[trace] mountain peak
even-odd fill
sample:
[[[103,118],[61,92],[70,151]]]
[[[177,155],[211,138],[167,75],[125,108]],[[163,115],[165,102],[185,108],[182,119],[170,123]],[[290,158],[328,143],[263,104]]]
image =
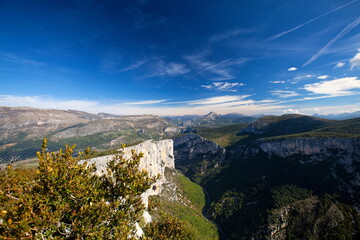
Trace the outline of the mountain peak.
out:
[[[218,114],[212,111],[211,112],[205,115],[204,117],[217,116],[218,116]]]
[[[204,116],[203,119],[206,120],[213,120],[219,116],[218,114],[212,111],[211,112]]]

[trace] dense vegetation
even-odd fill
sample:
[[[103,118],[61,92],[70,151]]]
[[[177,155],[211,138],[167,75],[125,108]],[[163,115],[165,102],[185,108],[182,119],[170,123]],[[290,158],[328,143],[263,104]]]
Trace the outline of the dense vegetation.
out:
[[[106,174],[97,175],[95,164],[88,161],[91,155],[89,149],[74,158],[73,154],[75,146],[71,147],[67,146],[64,151],[50,152],[46,150],[47,142],[44,138],[41,152],[36,153],[40,163],[38,169],[13,169],[10,164],[5,170],[1,171],[0,184],[0,236],[5,239],[134,239],[137,233],[136,223],[140,222],[145,208],[142,203],[141,194],[148,189],[158,178],[150,178],[145,170],[139,171],[139,165],[142,154],[136,154],[134,150],[131,157],[127,159],[120,153],[107,163]],[[174,218],[169,218],[150,224],[146,229],[143,239],[182,239],[189,234],[181,227],[183,223]]]
[[[209,193],[212,198],[211,203],[207,209],[209,215],[218,223],[229,239],[263,239],[267,238],[290,239],[360,239],[360,218],[350,199],[344,196],[342,192],[337,188],[339,180],[335,179],[330,170],[337,171],[338,176],[346,180],[349,173],[341,171],[332,164],[336,161],[336,153],[316,163],[305,165],[298,162],[311,162],[310,157],[296,155],[286,158],[270,156],[256,147],[257,140],[270,141],[276,139],[304,137],[309,138],[338,137],[360,137],[360,119],[353,119],[341,121],[331,121],[309,117],[288,115],[279,117],[264,117],[268,125],[256,125],[263,126],[262,133],[257,134],[244,132],[240,129],[237,133],[229,131],[222,131],[224,128],[201,129],[196,133],[220,143],[219,138],[238,139],[230,144],[225,144],[227,152],[226,163],[216,171],[198,176],[207,176],[198,181]],[[234,125],[225,127],[229,129],[238,127]]]
[[[217,127],[193,127],[196,131],[196,133],[203,137],[215,142],[216,143],[223,147],[231,146],[232,145],[238,141],[244,138],[244,136],[238,136],[237,133],[241,131],[243,128],[247,126],[247,124],[236,124],[234,125],[223,126]]]
[[[359,235],[360,220],[359,215],[349,202],[339,195],[335,195],[330,198],[326,198],[326,193],[337,193],[336,183],[331,177],[327,169],[330,162],[309,166],[302,166],[296,163],[295,159],[269,159],[264,155],[260,154],[247,160],[232,159],[228,166],[215,176],[210,179],[205,179],[202,183],[214,200],[208,209],[208,213],[221,227],[229,239],[246,239],[255,238],[262,239],[269,237],[271,233],[285,224],[287,237],[282,239],[356,239]],[[314,224],[318,222],[332,222],[328,225],[319,225],[314,231]],[[308,235],[300,235],[306,231]],[[279,217],[285,214],[285,218]]]
[[[166,179],[172,179],[169,181],[175,183],[175,186],[168,186],[167,191],[165,191],[159,196],[151,196],[149,200],[149,206],[151,215],[160,219],[168,218],[170,216],[175,217],[184,223],[184,229],[187,229],[189,236],[183,239],[194,240],[215,240],[219,238],[216,226],[206,219],[202,214],[203,209],[206,203],[205,199],[205,195],[201,187],[194,183],[177,171],[173,171],[167,168],[166,173]],[[178,189],[176,193],[174,189]]]
[[[316,118],[307,116],[295,115],[286,115],[277,117],[279,116],[265,117],[258,120],[271,124],[263,129],[264,132],[261,134],[252,135],[251,137],[256,139],[263,138],[268,141],[278,139],[301,138],[317,138],[324,137],[341,138],[345,138],[360,137],[360,118],[351,119],[338,121]],[[245,135],[244,133],[239,135]],[[271,121],[268,120],[269,117]]]

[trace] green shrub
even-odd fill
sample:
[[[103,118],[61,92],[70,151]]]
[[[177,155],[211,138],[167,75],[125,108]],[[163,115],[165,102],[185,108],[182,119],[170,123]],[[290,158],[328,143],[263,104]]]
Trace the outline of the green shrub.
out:
[[[37,170],[14,170],[9,166],[0,176],[0,235],[5,239],[122,239],[133,239],[136,232],[135,224],[140,221],[144,208],[140,195],[149,188],[156,178],[150,178],[147,172],[138,170],[139,165],[142,154],[136,154],[134,150],[130,159],[125,159],[121,153],[115,156],[107,165],[107,174],[100,176],[95,174],[96,170],[95,165],[88,162],[90,150],[88,149],[77,157],[73,157],[74,147],[66,146],[65,151],[53,152],[46,152],[47,142],[44,138],[41,152],[38,152],[39,166]]]

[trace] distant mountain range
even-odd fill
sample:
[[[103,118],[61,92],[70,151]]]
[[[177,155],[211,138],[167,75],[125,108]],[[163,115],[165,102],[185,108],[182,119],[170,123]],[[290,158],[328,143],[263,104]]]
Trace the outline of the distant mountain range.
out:
[[[48,137],[50,150],[61,148],[65,144],[77,144],[80,150],[89,146],[98,150],[105,150],[114,148],[121,143],[133,144],[148,139],[159,139],[172,137],[190,129],[190,132],[210,132],[222,131],[221,127],[228,126],[225,130],[227,137],[218,136],[226,144],[234,142],[239,137],[234,137],[230,134],[238,125],[251,124],[242,131],[250,133],[263,131],[262,137],[267,137],[302,133],[311,131],[311,134],[322,132],[340,132],[344,130],[343,122],[302,115],[265,116],[258,118],[235,113],[221,115],[214,112],[209,113],[203,116],[193,115],[160,117],[153,115],[123,116],[105,113],[94,114],[81,111],[71,110],[40,109],[25,107],[0,107],[0,157],[6,161],[14,155],[24,158],[33,157],[35,152],[39,149],[42,138]],[[346,126],[353,126],[351,120]],[[339,124],[336,128],[333,123]],[[351,136],[351,127],[348,132]]]
[[[323,115],[315,114],[312,116],[316,117],[328,119],[337,120],[343,120],[347,119],[356,118],[360,117],[360,111],[356,111],[351,113],[333,114]]]
[[[0,107],[0,158],[6,161],[15,156],[19,156],[22,158],[34,157],[36,152],[40,147],[42,138],[47,137],[49,140],[49,149],[54,150],[59,148],[66,144],[71,145],[77,143],[79,150],[89,146],[99,150],[104,150],[114,148],[118,146],[122,143],[133,144],[146,139],[155,139],[168,138],[180,132],[180,128],[169,123],[159,117],[154,115],[122,116],[103,113],[93,114],[80,111],[68,110],[63,110],[41,109],[22,107]]]
[[[253,117],[240,114],[236,113],[224,114],[225,115],[218,114],[214,112],[211,112],[203,116],[192,115],[180,116],[172,116],[164,117],[164,119],[173,124],[178,126],[185,127],[209,126],[216,126],[214,127],[245,123],[250,123],[255,120],[256,120],[256,117]]]

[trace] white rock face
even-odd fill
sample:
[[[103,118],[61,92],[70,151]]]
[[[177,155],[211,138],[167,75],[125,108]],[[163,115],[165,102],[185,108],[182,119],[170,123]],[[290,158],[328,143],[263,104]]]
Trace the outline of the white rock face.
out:
[[[159,173],[160,178],[153,184],[149,190],[142,194],[143,201],[146,207],[148,206],[148,197],[152,195],[157,195],[161,193],[162,189],[162,185],[166,182],[165,175],[165,168],[175,169],[174,157],[173,144],[173,140],[168,139],[166,140],[156,141],[152,140],[148,140],[144,142],[137,145],[125,148],[124,152],[126,156],[131,156],[131,150],[134,149],[138,153],[143,152],[144,156],[141,160],[140,165],[140,169],[144,169],[148,172],[151,177],[157,176]]]
[[[332,150],[343,151],[350,155],[353,154],[360,155],[360,138],[294,138],[296,139],[278,140],[261,143],[259,145],[260,148],[271,155],[276,155],[282,157],[286,157],[290,156],[294,154],[311,155],[317,154],[326,155],[333,155]]]
[[[160,175],[160,178],[145,192],[141,196],[144,204],[147,208],[148,204],[148,200],[149,196],[154,195],[160,194],[163,188],[163,184],[166,182],[165,175],[165,168],[175,169],[174,157],[173,148],[173,140],[169,139],[157,141],[151,140],[144,141],[144,142],[134,146],[126,147],[124,150],[124,156],[128,158],[131,156],[131,151],[133,148],[137,154],[141,152],[145,155],[141,160],[139,170],[145,169],[149,174],[152,177]],[[114,155],[110,155],[108,156],[99,157],[91,159],[91,163],[92,162],[96,163],[97,170],[97,174],[102,175],[105,171],[107,163],[112,159]],[[144,212],[144,219],[146,223],[151,222],[151,216],[146,212]]]

